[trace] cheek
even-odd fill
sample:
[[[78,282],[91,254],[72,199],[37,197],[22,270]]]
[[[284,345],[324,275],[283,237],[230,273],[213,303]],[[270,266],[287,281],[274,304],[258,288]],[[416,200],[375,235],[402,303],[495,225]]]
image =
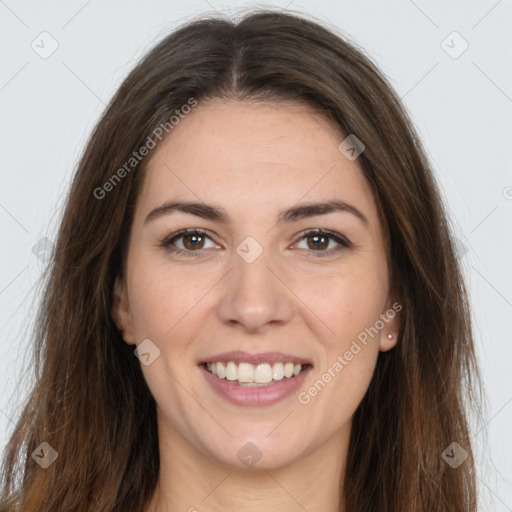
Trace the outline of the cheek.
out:
[[[345,274],[335,276],[330,280],[328,289],[317,295],[320,302],[319,310],[324,312],[323,317],[326,323],[336,334],[333,344],[339,349],[348,344],[367,328],[373,326],[381,313],[387,294],[387,289],[382,275],[363,265]]]
[[[194,314],[189,315],[211,287],[208,277],[202,275],[198,278],[197,271],[185,272],[177,268],[171,268],[167,263],[156,262],[154,257],[147,256],[133,259],[133,271],[129,291],[131,299],[131,309],[135,334],[138,339],[148,338],[157,340],[165,344],[166,340],[175,339],[175,330],[179,328],[180,337],[183,337],[183,331]]]
[[[318,306],[323,311],[322,318],[335,334],[321,337],[323,348],[316,374],[308,383],[299,397],[299,402],[309,408],[308,421],[318,421],[317,429],[332,433],[351,418],[366,393],[374,372],[379,353],[378,344],[379,335],[369,335],[370,329],[379,318],[387,295],[386,276],[374,267],[360,265],[341,275],[333,276],[328,289],[316,295],[319,301]]]
[[[133,323],[135,334],[138,340],[145,338],[160,340],[164,339],[177,321],[180,310],[180,298],[175,287],[173,287],[166,281],[153,279],[151,276],[145,276],[141,273],[134,277],[132,285],[132,299],[131,303]]]

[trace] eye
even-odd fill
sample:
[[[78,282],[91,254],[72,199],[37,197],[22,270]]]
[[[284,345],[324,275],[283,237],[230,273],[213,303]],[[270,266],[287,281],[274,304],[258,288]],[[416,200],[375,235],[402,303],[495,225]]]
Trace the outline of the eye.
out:
[[[317,229],[302,233],[299,241],[307,240],[307,254],[322,257],[331,255],[351,246],[352,244],[344,237],[338,233]],[[198,229],[184,229],[160,241],[160,245],[164,247],[173,254],[183,254],[192,257],[191,253],[199,251],[206,248],[204,244],[207,239],[212,241],[205,231]],[[332,241],[338,246],[327,249]],[[176,243],[181,240],[182,248]],[[214,243],[213,247],[218,247]]]
[[[300,240],[306,240],[307,246],[306,248],[308,256],[312,254],[321,257],[328,256],[347,248],[351,247],[351,243],[343,236],[337,233],[319,229],[308,231],[302,234]],[[338,245],[333,248],[326,250],[332,241]]]
[[[194,252],[197,250],[204,249],[204,243],[205,239],[212,240],[206,233],[205,231],[197,229],[186,229],[180,231],[161,241],[161,245],[174,254],[183,254],[190,255],[186,253]],[[183,248],[173,246],[176,241],[182,239]]]

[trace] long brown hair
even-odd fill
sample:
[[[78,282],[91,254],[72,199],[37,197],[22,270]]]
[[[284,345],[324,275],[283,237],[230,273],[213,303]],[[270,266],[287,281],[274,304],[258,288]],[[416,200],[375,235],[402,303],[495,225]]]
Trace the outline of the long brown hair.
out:
[[[344,482],[340,482],[345,510],[353,512],[473,512],[477,510],[475,473],[466,403],[478,412],[480,379],[474,350],[470,310],[463,278],[439,189],[415,129],[395,92],[364,51],[339,34],[297,14],[257,10],[236,23],[210,15],[185,24],[157,44],[128,75],[99,120],[83,152],[68,195],[50,266],[44,278],[44,293],[34,333],[36,382],[12,433],[3,458],[1,511],[142,511],[148,504],[158,480],[159,460],[155,402],[143,378],[139,362],[111,319],[113,282],[122,273],[135,203],[148,158],[126,165],[161,125],[173,136],[168,119],[184,105],[215,97],[280,101],[297,101],[309,104],[339,126],[345,134],[355,134],[366,146],[358,160],[374,195],[388,235],[391,287],[402,305],[402,325],[397,347],[379,355],[373,380],[354,417]],[[46,441],[59,457],[43,469],[32,455]],[[468,456],[456,469],[441,454],[455,441]]]

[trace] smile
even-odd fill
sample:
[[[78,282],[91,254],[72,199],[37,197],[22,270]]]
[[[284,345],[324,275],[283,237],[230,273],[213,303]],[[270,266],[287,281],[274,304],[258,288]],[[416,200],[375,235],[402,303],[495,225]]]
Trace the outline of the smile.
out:
[[[239,406],[268,406],[290,397],[299,389],[314,367],[310,361],[293,355],[280,353],[269,353],[251,354],[240,351],[234,351],[207,357],[203,362],[198,365],[211,389],[219,396],[225,400]]]
[[[227,362],[206,363],[206,370],[221,379],[225,379],[232,382],[237,385],[248,387],[260,387],[270,385],[281,380],[291,378],[300,374],[309,365],[295,364],[292,362],[282,362],[253,364],[246,362],[237,363],[231,361]]]

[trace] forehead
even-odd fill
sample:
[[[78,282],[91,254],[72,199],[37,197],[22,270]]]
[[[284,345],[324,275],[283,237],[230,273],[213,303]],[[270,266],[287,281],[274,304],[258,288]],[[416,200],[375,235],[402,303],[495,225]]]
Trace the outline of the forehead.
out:
[[[147,167],[145,180],[138,200],[142,214],[170,199],[205,201],[223,205],[236,217],[258,212],[279,210],[302,201],[325,201],[337,198],[353,204],[365,212],[372,225],[377,222],[377,212],[370,189],[357,161],[349,161],[337,148],[346,136],[335,124],[306,105],[295,103],[251,103],[247,101],[224,101],[201,103],[188,114],[184,116],[155,150]]]

